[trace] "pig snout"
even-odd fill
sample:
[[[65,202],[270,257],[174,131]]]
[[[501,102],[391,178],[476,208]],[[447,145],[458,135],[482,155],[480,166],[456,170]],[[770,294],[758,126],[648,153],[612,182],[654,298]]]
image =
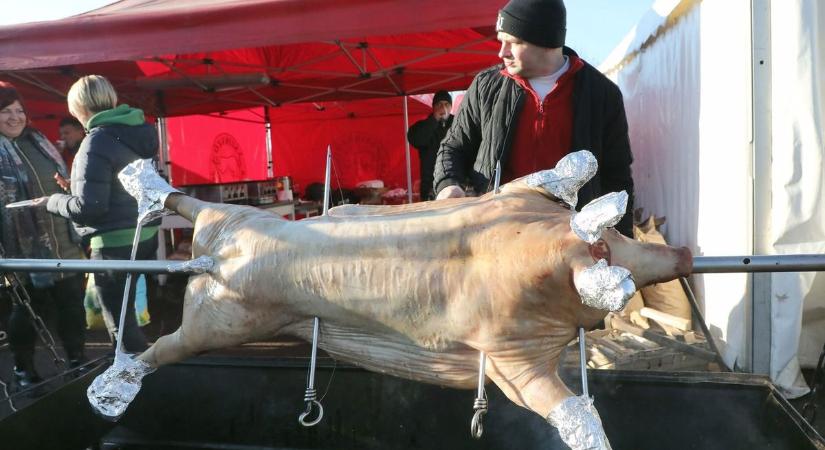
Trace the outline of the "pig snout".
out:
[[[692,272],[693,268],[693,261],[692,254],[691,250],[687,247],[681,247],[675,250],[678,254],[677,273],[677,277],[685,277],[689,276]]]
[[[693,262],[692,254],[689,248],[685,247],[677,248],[662,244],[644,243],[625,238],[617,233],[607,239],[610,249],[611,260],[609,264],[627,268],[632,274],[637,288],[657,283],[668,281],[688,275],[692,272]]]
[[[638,249],[639,257],[636,263],[627,268],[631,270],[638,288],[657,283],[669,281],[680,277],[687,276],[692,272],[692,253],[687,247],[676,248],[660,244],[640,244],[643,246]]]

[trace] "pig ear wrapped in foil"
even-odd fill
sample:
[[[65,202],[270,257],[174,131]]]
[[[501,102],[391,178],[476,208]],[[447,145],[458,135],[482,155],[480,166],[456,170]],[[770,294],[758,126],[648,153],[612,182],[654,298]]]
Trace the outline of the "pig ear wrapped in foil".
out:
[[[621,219],[624,215],[627,207],[628,199],[628,194],[624,191],[607,194],[592,201],[583,208],[581,212],[574,213],[570,220],[570,224],[571,228],[576,235],[583,240],[591,244],[595,243],[601,236],[602,232],[607,228],[615,226]]]
[[[600,259],[596,264],[583,270],[574,276],[574,284],[581,298],[583,304],[593,308],[615,312],[623,308],[636,291],[636,287],[630,271],[624,267],[616,266],[609,266],[605,259]]]
[[[561,199],[574,209],[578,201],[578,192],[596,173],[598,166],[596,159],[590,151],[581,150],[567,155],[559,161],[554,169],[536,172],[526,176],[525,182],[532,187],[540,187],[556,198]]]

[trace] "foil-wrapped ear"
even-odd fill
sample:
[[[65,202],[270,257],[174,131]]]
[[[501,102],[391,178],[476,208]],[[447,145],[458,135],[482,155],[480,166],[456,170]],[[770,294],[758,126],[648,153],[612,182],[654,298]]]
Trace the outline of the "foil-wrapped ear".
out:
[[[581,150],[567,155],[558,162],[555,168],[534,173],[527,176],[525,182],[532,187],[541,187],[555,197],[562,200],[574,209],[578,201],[578,192],[584,184],[588,182],[595,174],[598,168],[597,160],[590,151]]]
[[[180,191],[172,187],[158,174],[153,165],[151,159],[138,159],[127,165],[119,172],[118,177],[125,190],[137,200],[138,206],[138,223],[146,223],[157,217],[173,213],[171,211],[165,210],[163,204],[170,193],[180,193]]]
[[[570,220],[570,225],[573,232],[583,240],[591,244],[597,241],[605,229],[616,225],[624,215],[627,207],[628,199],[628,194],[624,191],[607,194],[594,200],[589,203],[579,212],[573,214]]]
[[[622,309],[637,290],[630,271],[622,266],[608,266],[606,259],[601,259],[591,266],[574,275],[574,284],[579,294],[583,304],[593,308],[615,312]]]

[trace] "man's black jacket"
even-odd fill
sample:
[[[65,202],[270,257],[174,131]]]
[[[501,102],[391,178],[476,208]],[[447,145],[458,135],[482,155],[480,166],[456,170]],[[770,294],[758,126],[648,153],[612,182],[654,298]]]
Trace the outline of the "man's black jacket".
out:
[[[433,175],[436,157],[440,144],[453,122],[454,116],[450,114],[447,120],[443,122],[437,120],[431,113],[427,118],[417,122],[409,128],[407,135],[408,142],[419,151],[420,165],[420,173],[421,185],[420,190],[422,199],[425,199],[433,188]]]
[[[501,73],[502,65],[488,69],[478,74],[467,91],[452,127],[440,147],[435,165],[434,182],[436,193],[449,185],[460,185],[468,178],[478,193],[490,191],[497,159],[501,159],[502,167],[506,167],[515,128],[514,119],[518,117],[528,94],[512,79]],[[615,228],[627,236],[632,236],[633,184],[631,173],[632,154],[630,148],[627,122],[621,93],[618,87],[592,66],[586,63],[575,75],[572,147],[569,152],[585,149],[593,153],[599,164],[598,173],[580,190],[578,209],[594,199],[609,192],[625,190],[629,196],[627,213]],[[565,48],[563,53],[574,56],[573,50]]]

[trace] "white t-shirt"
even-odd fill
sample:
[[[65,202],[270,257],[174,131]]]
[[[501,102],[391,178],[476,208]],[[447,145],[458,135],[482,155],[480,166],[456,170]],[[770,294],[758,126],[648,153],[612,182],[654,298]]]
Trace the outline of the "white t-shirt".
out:
[[[561,68],[552,74],[546,76],[531,78],[528,79],[531,87],[535,90],[539,97],[542,101],[553,89],[557,81],[569,68],[569,58],[565,54],[564,59],[564,63]]]

